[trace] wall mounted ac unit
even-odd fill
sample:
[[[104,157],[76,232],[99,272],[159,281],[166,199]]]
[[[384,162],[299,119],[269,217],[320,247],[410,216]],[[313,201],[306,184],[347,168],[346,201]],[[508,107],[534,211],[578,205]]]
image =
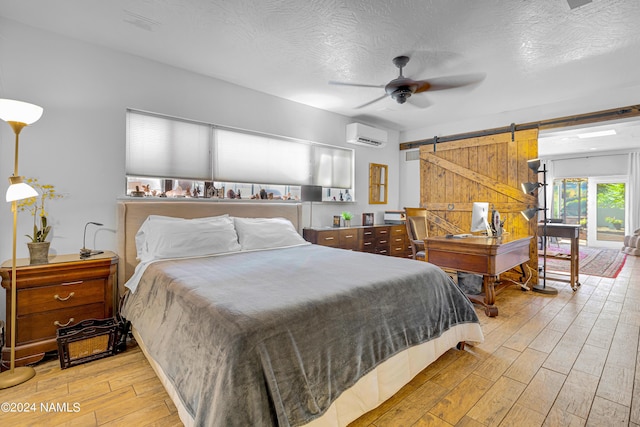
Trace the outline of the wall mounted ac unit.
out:
[[[387,131],[358,123],[351,123],[346,126],[346,142],[351,144],[362,145],[372,147],[382,147],[386,145],[388,139],[388,135]]]

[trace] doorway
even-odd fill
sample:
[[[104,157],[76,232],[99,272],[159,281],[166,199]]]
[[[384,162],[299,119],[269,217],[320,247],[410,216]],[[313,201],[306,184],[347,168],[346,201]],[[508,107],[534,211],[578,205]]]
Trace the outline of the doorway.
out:
[[[620,248],[624,240],[628,201],[627,190],[628,178],[624,176],[607,176],[609,177],[571,178],[554,179],[551,212],[551,218],[566,224],[580,225],[580,243],[594,247]]]

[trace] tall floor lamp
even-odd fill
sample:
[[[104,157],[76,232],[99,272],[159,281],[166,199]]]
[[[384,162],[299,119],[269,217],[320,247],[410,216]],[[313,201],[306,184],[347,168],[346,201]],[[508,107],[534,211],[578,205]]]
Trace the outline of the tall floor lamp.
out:
[[[547,186],[546,177],[547,170],[545,164],[541,170],[540,168],[541,162],[539,159],[528,160],[528,167],[536,174],[543,173],[543,181],[541,184],[539,181],[535,182],[522,183],[522,190],[528,194],[535,194],[539,187],[543,188],[543,208],[530,208],[522,212],[523,215],[528,221],[535,217],[538,211],[543,211],[543,233],[542,237],[543,253],[543,276],[542,285],[538,284],[534,285],[531,289],[536,292],[547,294],[557,294],[558,290],[552,287],[546,287],[546,268],[547,246],[547,224],[548,220],[547,215],[547,195],[546,190]]]
[[[0,118],[8,123],[14,131],[15,137],[14,173],[9,179],[10,185],[6,193],[6,200],[11,203],[13,218],[12,260],[11,279],[11,289],[10,346],[10,370],[0,373],[0,389],[8,388],[25,382],[35,376],[35,370],[31,367],[15,367],[16,319],[17,288],[16,283],[16,253],[17,231],[17,201],[37,196],[38,194],[32,187],[23,182],[23,178],[18,173],[19,134],[23,128],[39,120],[43,112],[43,108],[36,105],[9,99],[0,99]]]

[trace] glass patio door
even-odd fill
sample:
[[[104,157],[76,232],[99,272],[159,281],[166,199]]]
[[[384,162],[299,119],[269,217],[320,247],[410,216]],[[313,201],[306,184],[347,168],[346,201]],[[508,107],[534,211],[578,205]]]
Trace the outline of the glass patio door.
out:
[[[588,221],[587,244],[590,246],[616,248],[621,248],[625,235],[627,196],[627,177],[595,177],[589,178],[588,191]]]

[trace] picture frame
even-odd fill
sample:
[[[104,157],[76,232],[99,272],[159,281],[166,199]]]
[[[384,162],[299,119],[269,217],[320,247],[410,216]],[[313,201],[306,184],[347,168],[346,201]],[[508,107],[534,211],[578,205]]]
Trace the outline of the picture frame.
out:
[[[340,227],[341,225],[341,216],[339,215],[334,215],[333,218],[333,227]]]
[[[365,226],[373,226],[374,224],[374,214],[372,213],[363,213],[362,216],[362,225]]]

